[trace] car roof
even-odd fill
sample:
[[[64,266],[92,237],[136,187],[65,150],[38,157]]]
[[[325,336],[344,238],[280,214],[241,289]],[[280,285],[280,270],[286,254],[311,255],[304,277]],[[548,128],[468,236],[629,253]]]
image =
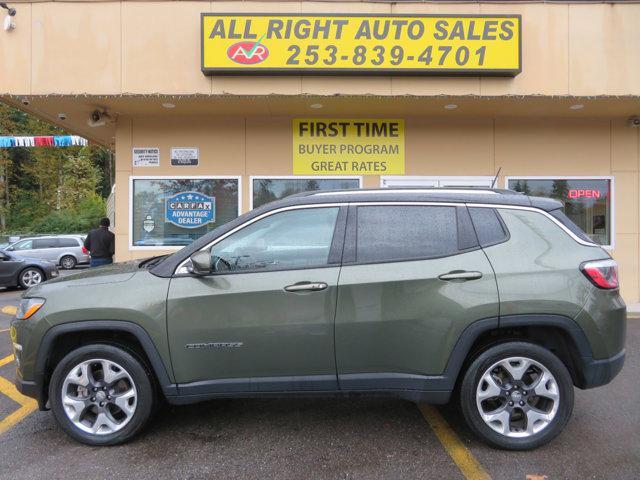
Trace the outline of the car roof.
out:
[[[58,235],[40,235],[23,237],[16,241],[10,243],[16,243],[28,240],[42,239],[53,238],[82,238],[82,234],[60,234]]]
[[[368,202],[443,202],[484,204],[534,207],[549,211],[564,207],[562,203],[557,200],[547,198],[527,196],[516,191],[501,189],[461,188],[442,188],[434,187],[426,188],[404,187],[402,188],[389,188],[338,190],[314,191],[295,194],[265,205],[269,210],[286,206],[323,203]]]

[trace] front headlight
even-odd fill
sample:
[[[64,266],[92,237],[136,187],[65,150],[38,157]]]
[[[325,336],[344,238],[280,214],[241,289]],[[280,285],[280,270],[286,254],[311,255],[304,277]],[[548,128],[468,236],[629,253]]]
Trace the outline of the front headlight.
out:
[[[41,298],[25,298],[21,300],[21,301],[17,309],[16,314],[16,319],[21,320],[25,320],[29,318],[37,312],[45,303],[45,299]]]

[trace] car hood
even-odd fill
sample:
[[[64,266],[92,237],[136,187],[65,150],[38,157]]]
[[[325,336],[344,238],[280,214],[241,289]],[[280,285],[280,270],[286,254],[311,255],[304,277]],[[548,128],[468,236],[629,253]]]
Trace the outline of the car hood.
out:
[[[48,261],[30,257],[26,257],[15,254],[12,252],[10,252],[10,256],[13,260],[17,261],[24,262],[34,265],[51,268],[56,267],[54,263]],[[6,253],[9,254],[9,252]]]
[[[73,286],[78,285],[85,286],[123,282],[128,280],[139,271],[139,261],[131,261],[129,262],[118,263],[105,266],[85,269],[69,275],[63,276],[48,281],[41,287],[45,288],[48,285]]]

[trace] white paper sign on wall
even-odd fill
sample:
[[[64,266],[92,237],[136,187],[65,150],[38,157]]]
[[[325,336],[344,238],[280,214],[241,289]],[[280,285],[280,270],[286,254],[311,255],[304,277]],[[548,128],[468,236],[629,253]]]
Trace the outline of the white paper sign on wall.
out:
[[[199,152],[198,148],[173,147],[171,150],[171,166],[197,166],[199,162]]]
[[[132,155],[133,165],[135,167],[158,167],[160,164],[160,152],[159,148],[139,147],[134,147]]]

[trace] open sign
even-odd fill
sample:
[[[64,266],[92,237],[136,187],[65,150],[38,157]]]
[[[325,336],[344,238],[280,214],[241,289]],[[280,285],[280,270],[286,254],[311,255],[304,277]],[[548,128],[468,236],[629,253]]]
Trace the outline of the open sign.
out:
[[[568,192],[568,198],[574,199],[583,198],[592,198],[599,199],[602,195],[600,190],[594,189],[570,189]]]

